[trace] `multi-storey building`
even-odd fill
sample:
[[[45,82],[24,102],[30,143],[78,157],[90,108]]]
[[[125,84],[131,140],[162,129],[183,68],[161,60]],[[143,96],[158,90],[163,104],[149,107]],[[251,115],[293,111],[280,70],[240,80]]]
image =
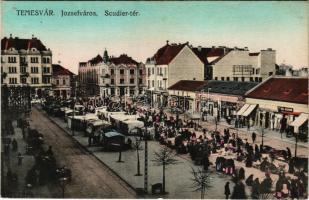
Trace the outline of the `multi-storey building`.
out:
[[[73,81],[74,74],[70,71],[62,66],[58,64],[53,64],[52,67],[53,76],[52,77],[53,94],[56,98],[57,97],[64,99],[70,98],[72,95],[72,84],[74,89],[74,86],[75,88]]]
[[[276,52],[270,48],[266,50],[262,50],[256,53],[250,53],[247,47],[240,49],[235,47],[234,49],[216,59],[209,64],[212,69],[213,73],[213,79],[217,80],[228,81],[239,81],[246,82],[244,81],[256,82],[260,82],[270,76],[275,74],[276,70]]]
[[[82,90],[88,96],[99,95],[103,97],[111,95],[114,96],[122,96],[126,94],[131,96],[141,94],[145,85],[145,68],[144,64],[140,63],[129,57],[125,54],[120,55],[119,57],[109,57],[107,51],[105,50],[103,57],[99,55],[92,59],[87,62],[81,62],[79,65],[79,75],[80,83]]]
[[[1,76],[2,84],[7,84],[5,85],[11,86],[27,84],[32,87],[32,96],[36,96],[40,98],[43,96],[48,94],[51,90],[52,62],[52,54],[51,50],[46,48],[42,42],[38,39],[32,36],[32,39],[21,39],[17,37],[13,38],[11,34],[9,38],[5,37],[1,40]]]
[[[108,67],[105,61],[106,58],[102,59],[104,58],[98,54],[97,56],[93,58],[86,62],[80,62],[78,71],[80,86],[80,92],[82,95],[89,96],[96,96],[101,94],[103,96],[108,94],[107,91],[103,93],[101,93],[102,91],[101,87],[103,86],[102,83],[102,78],[108,74]]]
[[[118,57],[110,57],[108,62],[109,64],[110,86],[110,95],[120,96],[127,95],[132,96],[137,95],[142,93],[145,85],[145,66],[143,63],[139,63],[130,57],[125,54],[123,54]]]
[[[167,88],[181,80],[204,80],[204,62],[196,55],[188,44],[189,43],[179,44],[169,44],[167,40],[166,45],[161,48],[155,53],[153,57],[147,59],[146,64],[146,77],[148,92],[151,93],[152,98],[152,102],[159,106],[163,106],[167,105]]]

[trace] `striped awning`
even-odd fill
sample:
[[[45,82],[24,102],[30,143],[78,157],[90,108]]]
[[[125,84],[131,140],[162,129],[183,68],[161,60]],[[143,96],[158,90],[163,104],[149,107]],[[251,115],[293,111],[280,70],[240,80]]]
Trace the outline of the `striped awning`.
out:
[[[239,109],[236,115],[242,115],[247,109],[250,105],[249,104],[245,104],[240,110]]]
[[[251,114],[254,109],[255,109],[257,105],[255,104],[251,105],[242,113],[243,114],[241,115],[246,117]]]

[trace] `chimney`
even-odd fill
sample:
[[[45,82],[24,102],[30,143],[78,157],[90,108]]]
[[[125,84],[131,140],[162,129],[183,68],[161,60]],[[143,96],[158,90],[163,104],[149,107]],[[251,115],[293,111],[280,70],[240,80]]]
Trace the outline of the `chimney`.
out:
[[[169,45],[169,40],[166,40],[166,45]]]
[[[244,50],[247,51],[248,51],[248,47],[244,47]]]
[[[12,39],[12,34],[10,34],[10,39]]]
[[[198,51],[201,52],[202,48],[201,46],[198,46]]]
[[[272,48],[267,48],[268,51],[272,51]]]
[[[212,49],[216,48],[214,47],[216,46],[212,46]]]

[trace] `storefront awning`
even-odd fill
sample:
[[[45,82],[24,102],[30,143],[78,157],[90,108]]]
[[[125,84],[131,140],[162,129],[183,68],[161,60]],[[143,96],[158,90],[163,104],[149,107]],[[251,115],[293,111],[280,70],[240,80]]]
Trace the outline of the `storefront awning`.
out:
[[[245,104],[237,113],[236,115],[242,115],[242,113],[244,113],[250,105],[249,104]]]
[[[304,113],[301,113],[300,116],[297,117],[290,125],[290,126],[294,126],[294,132],[297,133],[298,133],[299,129],[299,127],[303,125],[308,119],[308,114]]]
[[[242,113],[243,114],[241,115],[246,117],[251,114],[254,109],[255,109],[257,105],[255,104],[251,105]]]

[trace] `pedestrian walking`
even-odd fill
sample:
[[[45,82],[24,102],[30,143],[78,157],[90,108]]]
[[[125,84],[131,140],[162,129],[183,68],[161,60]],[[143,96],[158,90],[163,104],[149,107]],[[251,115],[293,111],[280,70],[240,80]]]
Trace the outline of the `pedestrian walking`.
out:
[[[254,132],[252,132],[252,137],[251,135],[252,139],[252,142],[255,143],[256,137],[256,133]]]
[[[23,157],[19,151],[17,158],[18,158],[18,166],[21,166],[22,165],[22,161]]]
[[[226,199],[228,199],[230,194],[229,182],[230,181],[226,182],[225,187],[225,193]]]
[[[13,151],[17,151],[18,147],[18,145],[16,139],[14,138],[11,144],[12,144],[12,147]]]

